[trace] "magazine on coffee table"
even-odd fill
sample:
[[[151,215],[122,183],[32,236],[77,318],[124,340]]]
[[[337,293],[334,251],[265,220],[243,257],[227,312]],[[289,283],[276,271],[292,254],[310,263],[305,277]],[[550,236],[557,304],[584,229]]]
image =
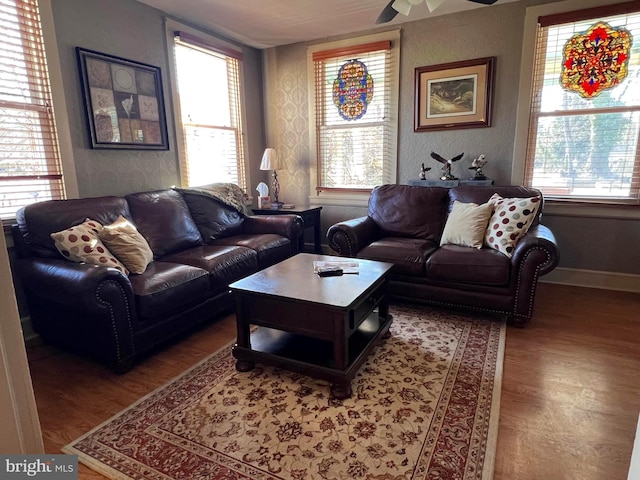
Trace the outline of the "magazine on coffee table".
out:
[[[337,268],[342,269],[344,274],[359,274],[359,263],[356,261],[346,261],[336,260],[334,261],[313,261],[314,273],[318,273],[319,269],[324,269]]]

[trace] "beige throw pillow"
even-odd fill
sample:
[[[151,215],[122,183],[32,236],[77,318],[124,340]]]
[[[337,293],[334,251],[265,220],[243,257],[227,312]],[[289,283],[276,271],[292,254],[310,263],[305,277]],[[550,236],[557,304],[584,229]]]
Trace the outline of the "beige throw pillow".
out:
[[[103,228],[99,222],[87,218],[83,223],[62,231],[50,234],[58,251],[67,259],[79,263],[83,262],[97,265],[113,267],[128,275],[129,271],[109,250],[100,239],[98,234]]]
[[[140,274],[144,272],[153,259],[153,254],[146,239],[140,234],[134,225],[121,215],[115,222],[109,225],[104,225],[99,234],[100,238],[104,243],[123,264],[134,274]]]
[[[454,201],[453,207],[447,219],[440,243],[441,246],[445,244],[453,244],[481,249],[483,245],[483,241],[489,219],[493,210],[493,205],[487,204],[478,205],[474,203],[462,203],[458,201]]]

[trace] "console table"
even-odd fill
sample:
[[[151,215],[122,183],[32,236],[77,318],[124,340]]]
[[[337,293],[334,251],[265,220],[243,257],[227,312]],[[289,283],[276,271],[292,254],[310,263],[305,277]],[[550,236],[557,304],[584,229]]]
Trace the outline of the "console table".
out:
[[[286,208],[276,209],[252,209],[255,215],[276,215],[295,214],[300,216],[303,220],[305,229],[310,228],[314,228],[314,253],[322,253],[321,242],[321,212],[322,206],[312,207],[306,206],[304,207]],[[301,239],[302,244],[304,244],[304,239]],[[303,249],[301,244],[301,246],[301,252]]]
[[[415,186],[424,186],[428,187],[435,186],[440,186],[448,188],[455,187],[460,185],[483,186],[490,186],[494,184],[494,180],[488,178],[483,180],[467,179],[446,180],[434,179],[424,179],[426,180],[414,179],[408,180],[408,185]]]

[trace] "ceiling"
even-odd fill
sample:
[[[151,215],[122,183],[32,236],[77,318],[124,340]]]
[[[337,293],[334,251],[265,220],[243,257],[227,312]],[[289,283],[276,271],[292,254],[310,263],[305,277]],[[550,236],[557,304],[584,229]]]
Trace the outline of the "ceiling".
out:
[[[266,48],[367,30],[378,27],[374,22],[389,0],[179,0],[138,0],[141,2],[166,12],[185,21],[224,35],[247,45],[259,48]],[[413,6],[408,17],[398,14],[393,21],[383,25],[390,25],[477,8],[492,8],[466,0],[446,0],[431,14],[424,2]],[[518,0],[498,0],[495,5],[511,2]]]

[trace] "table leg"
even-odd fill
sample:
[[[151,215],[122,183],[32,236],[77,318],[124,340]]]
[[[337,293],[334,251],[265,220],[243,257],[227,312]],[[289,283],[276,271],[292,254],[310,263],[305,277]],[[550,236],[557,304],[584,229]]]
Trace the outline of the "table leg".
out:
[[[350,382],[345,382],[347,383],[332,384],[330,388],[330,392],[333,398],[341,400],[351,397],[352,393],[351,384]]]
[[[254,367],[254,362],[250,360],[241,358],[243,355],[243,349],[251,349],[250,338],[250,327],[246,313],[243,307],[243,303],[241,295],[236,295],[236,313],[237,335],[237,341],[232,350],[234,357],[236,357],[236,370],[242,372],[251,371]]]

